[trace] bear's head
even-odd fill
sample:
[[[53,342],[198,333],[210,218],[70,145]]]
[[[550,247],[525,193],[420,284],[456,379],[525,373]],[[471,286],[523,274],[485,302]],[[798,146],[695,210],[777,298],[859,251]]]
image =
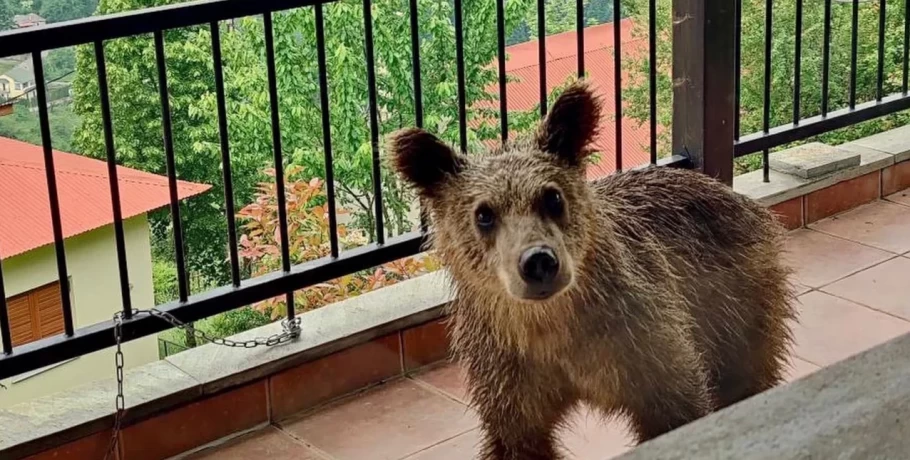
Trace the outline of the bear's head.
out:
[[[585,161],[599,122],[600,104],[587,85],[578,83],[567,89],[558,99],[533,137],[508,143],[505,148],[482,155],[468,157],[455,151],[432,134],[420,129],[405,129],[393,135],[389,150],[394,168],[418,193],[424,203],[428,205],[434,228],[433,245],[458,283],[468,283],[491,294],[506,293],[513,299],[525,302],[539,302],[554,298],[571,288],[590,244],[594,225],[592,194],[585,178]]]

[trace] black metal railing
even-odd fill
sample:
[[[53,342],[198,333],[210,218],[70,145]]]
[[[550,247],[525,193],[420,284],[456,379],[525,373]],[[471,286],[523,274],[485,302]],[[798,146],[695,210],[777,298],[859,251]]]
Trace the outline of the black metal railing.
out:
[[[905,110],[910,109],[910,93],[908,89],[908,72],[910,48],[910,2],[897,2],[893,0],[824,0],[823,32],[820,104],[820,112],[806,118],[801,103],[805,87],[802,82],[803,67],[806,50],[803,45],[803,36],[807,31],[803,15],[808,4],[803,0],[795,0],[794,39],[792,120],[779,126],[772,126],[770,109],[772,105],[772,66],[774,13],[773,8],[775,0],[765,0],[764,73],[762,131],[740,136],[740,106],[741,72],[736,72],[736,120],[734,156],[739,157],[759,152],[763,154],[763,165],[766,182],[769,174],[768,154],[771,149]],[[839,8],[851,8],[849,31],[850,35],[849,81],[847,106],[831,111],[831,75],[833,3]],[[875,96],[869,101],[858,101],[858,90],[860,11],[863,7],[877,8],[876,61]],[[903,21],[901,86],[894,94],[885,94],[886,28],[887,13],[895,5],[903,10]],[[735,24],[736,69],[741,68],[743,27],[748,27],[742,23],[743,0],[735,0]]]
[[[104,45],[107,40],[146,34],[153,34],[169,190],[179,294],[177,300],[158,307],[187,323],[279,296],[287,297],[287,317],[295,316],[292,292],[420,252],[426,236],[422,230],[387,239],[383,218],[379,114],[371,0],[363,0],[365,56],[375,217],[375,243],[349,250],[340,249],[338,234],[326,50],[324,7],[332,0],[272,0],[266,3],[241,0],[206,0],[99,17],[0,34],[0,56],[30,54],[35,62],[39,112],[59,278],[63,284],[68,279],[45,92],[42,50],[88,44],[94,46],[110,184],[123,313],[122,336],[125,342],[166,330],[171,325],[151,316],[130,317],[132,310],[120,201]],[[741,0],[673,0],[673,138],[671,154],[658,160],[658,129],[657,0],[648,0],[648,25],[649,143],[651,164],[695,168],[732,184],[734,157],[764,151],[767,172],[767,152],[775,147],[910,107],[907,91],[907,34],[905,27],[903,94],[884,95],[880,78],[877,99],[859,104],[853,96],[848,107],[830,112],[826,95],[821,115],[802,119],[798,96],[794,104],[792,124],[770,127],[770,84],[766,84],[763,131],[740,137]],[[211,33],[219,136],[232,284],[192,295],[187,284],[175,165],[164,41],[164,31],[191,26],[209,26]],[[219,22],[246,16],[259,16],[263,18],[273,156],[278,202],[281,270],[243,281],[241,277],[227,120]],[[283,171],[284,163],[278,97],[272,12],[295,8],[312,8],[316,21],[316,40],[331,256],[297,265],[291,264]],[[0,270],[0,332],[3,336],[3,354],[0,358],[0,379],[114,346],[114,323],[110,321],[75,329],[69,303],[64,303],[65,334],[13,348],[10,338],[10,327]],[[461,0],[453,0],[458,104],[458,143],[463,152],[468,150],[468,111],[466,93],[463,5]],[[623,169],[623,68],[620,0],[614,0],[614,90],[615,167]],[[496,0],[496,13],[500,138],[505,142],[510,138],[506,67],[504,0]],[[424,126],[417,0],[409,0],[415,125]],[[540,116],[547,112],[545,0],[537,1],[540,67]],[[585,77],[584,1],[577,0],[578,76]],[[767,34],[765,60],[771,60],[771,33]],[[794,81],[794,92],[799,95],[801,83]],[[766,26],[770,32],[773,18],[769,13]],[[826,76],[830,69],[827,58],[824,64]],[[855,49],[852,72],[856,71]]]
[[[415,232],[388,239],[383,224],[379,126],[371,1],[363,0],[366,69],[375,207],[375,243],[343,252],[339,246],[336,214],[328,81],[326,65],[324,5],[332,0],[279,0],[268,2],[251,2],[243,0],[207,0],[79,20],[27,30],[0,33],[0,55],[31,54],[35,64],[41,126],[59,276],[66,281],[67,270],[46,103],[41,51],[86,44],[94,44],[111,195],[123,312],[126,319],[122,328],[123,340],[132,340],[165,330],[170,325],[148,315],[133,318],[117,171],[104,43],[112,39],[153,34],[158,86],[161,108],[162,132],[170,197],[170,209],[178,279],[178,300],[158,307],[187,323],[277,296],[287,297],[287,317],[294,317],[293,291],[421,252],[426,234]],[[220,145],[232,284],[193,296],[189,289],[178,198],[172,120],[169,95],[164,32],[171,29],[208,24],[211,34]],[[227,109],[221,50],[219,22],[245,16],[261,16],[263,20],[275,173],[278,199],[281,271],[241,281],[232,179],[230,146],[227,133]],[[293,8],[313,8],[316,20],[316,38],[331,247],[331,256],[299,265],[291,264],[283,174],[284,161],[282,148],[275,60],[275,41],[271,14]],[[4,296],[0,294],[0,330],[4,338],[0,369],[0,379],[115,345],[112,321],[75,329],[69,304],[64,305],[66,333],[13,348]],[[463,8],[460,0],[455,0],[454,19],[458,97],[459,146],[466,152],[468,146],[468,120],[466,103]],[[497,20],[501,140],[509,139],[505,52],[505,12],[503,0],[497,0]],[[423,126],[420,63],[420,42],[416,0],[409,1],[416,126]],[[546,36],[543,18],[544,0],[538,1],[541,91],[540,96],[540,116],[546,115],[548,91],[546,84]],[[578,76],[584,77],[583,1],[578,0]],[[622,168],[621,119],[617,116],[616,166]],[[621,88],[621,59],[617,52],[615,73],[617,95]],[[685,165],[685,158],[671,156],[662,163]],[[652,125],[651,147],[656,146],[656,124]],[[652,112],[656,109],[656,93],[651,96]],[[619,47],[620,29],[617,25],[615,35]],[[621,110],[621,98],[617,98],[616,109]],[[650,159],[657,164],[656,151]],[[655,11],[651,10],[652,29]],[[616,20],[620,13],[616,2]],[[656,70],[652,65],[652,82]]]

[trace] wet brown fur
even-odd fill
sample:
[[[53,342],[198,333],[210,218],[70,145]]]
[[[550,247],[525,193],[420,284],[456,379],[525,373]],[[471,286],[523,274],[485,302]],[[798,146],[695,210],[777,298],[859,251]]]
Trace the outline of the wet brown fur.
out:
[[[470,159],[455,153],[429,134],[412,128],[396,135],[391,145],[393,164],[429,206],[434,229],[432,245],[447,266],[458,299],[451,307],[451,332],[455,354],[468,371],[470,397],[484,424],[483,459],[551,459],[561,456],[554,434],[572,408],[582,400],[608,416],[625,416],[638,442],[645,441],[780,383],[792,335],[787,323],[794,315],[788,269],[781,263],[781,228],[768,210],[712,179],[696,172],[652,167],[619,173],[589,184],[584,178],[585,150],[597,127],[598,102],[583,84],[568,88],[534,138],[514,143],[503,150]],[[517,300],[503,289],[502,271],[513,262],[507,259],[509,239],[538,238],[559,246],[575,277],[568,290],[542,303]],[[539,215],[536,205],[541,187],[556,183],[565,199],[567,215],[553,223]],[[474,227],[477,202],[488,203],[501,219],[494,235],[485,235]]]

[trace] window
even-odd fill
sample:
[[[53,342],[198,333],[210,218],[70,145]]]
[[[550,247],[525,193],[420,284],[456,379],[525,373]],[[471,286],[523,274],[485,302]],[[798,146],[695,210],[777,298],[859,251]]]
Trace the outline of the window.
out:
[[[61,291],[59,281],[49,284],[25,293],[7,299],[7,305],[11,330],[11,340],[14,347],[63,333],[64,331],[63,312],[61,298]]]
[[[20,83],[16,83],[15,86],[16,90],[22,90],[23,88],[22,84]]]

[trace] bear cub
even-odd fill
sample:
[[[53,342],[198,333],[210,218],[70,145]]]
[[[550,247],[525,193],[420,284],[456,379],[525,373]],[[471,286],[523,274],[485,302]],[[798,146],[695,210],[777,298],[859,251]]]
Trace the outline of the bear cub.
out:
[[[555,432],[578,402],[584,402],[607,416],[624,416],[638,442],[646,441],[710,413],[773,387],[781,381],[792,339],[789,323],[795,316],[788,269],[782,260],[782,228],[767,209],[702,173],[656,166],[626,171],[592,182],[586,181],[585,164],[600,121],[600,103],[587,85],[578,82],[564,92],[534,135],[479,156],[463,156],[425,130],[407,129],[394,134],[390,144],[392,165],[426,205],[432,222],[431,245],[447,267],[457,299],[450,307],[450,331],[455,356],[467,370],[469,396],[483,423],[480,458],[500,460],[552,459],[561,456]]]

